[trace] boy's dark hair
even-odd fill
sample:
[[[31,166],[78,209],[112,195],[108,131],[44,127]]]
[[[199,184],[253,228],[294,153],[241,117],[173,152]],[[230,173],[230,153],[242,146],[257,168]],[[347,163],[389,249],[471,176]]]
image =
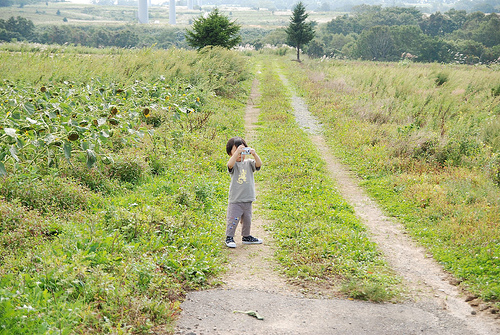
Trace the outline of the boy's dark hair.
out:
[[[229,156],[231,156],[231,153],[233,146],[239,147],[242,143],[246,148],[247,146],[245,140],[240,137],[234,137],[230,139],[229,139],[226,145],[226,151]]]

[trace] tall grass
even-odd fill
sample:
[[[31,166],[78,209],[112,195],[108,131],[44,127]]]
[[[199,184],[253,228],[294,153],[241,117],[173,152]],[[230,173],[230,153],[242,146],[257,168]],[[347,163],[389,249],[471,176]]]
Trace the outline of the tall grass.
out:
[[[311,110],[327,127],[327,139],[338,155],[364,179],[364,185],[386,208],[393,215],[401,218],[413,236],[426,246],[438,261],[460,281],[462,286],[488,301],[500,302],[500,230],[497,222],[500,215],[500,190],[498,184],[498,136],[500,130],[496,121],[500,112],[500,101],[492,92],[498,84],[498,69],[484,67],[412,64],[402,67],[395,63],[380,63],[329,61],[309,61],[300,67],[287,65],[287,70],[308,101]],[[445,73],[448,80],[438,83],[435,79],[443,77]]]
[[[149,48],[131,50],[103,49],[102,53],[96,53],[97,49],[65,47],[35,46],[27,50],[23,49],[19,52],[0,52],[0,73],[4,80],[34,83],[60,82],[67,81],[82,83],[88,82],[92,77],[107,82],[116,81],[123,85],[127,85],[136,81],[156,81],[160,77],[165,81],[170,83],[180,81],[189,83],[193,86],[220,94],[230,95],[234,93],[231,88],[248,77],[248,72],[239,70],[243,68],[243,59],[226,50],[217,48],[199,53],[190,51],[176,49],[160,50]],[[94,56],[80,51],[92,50]]]

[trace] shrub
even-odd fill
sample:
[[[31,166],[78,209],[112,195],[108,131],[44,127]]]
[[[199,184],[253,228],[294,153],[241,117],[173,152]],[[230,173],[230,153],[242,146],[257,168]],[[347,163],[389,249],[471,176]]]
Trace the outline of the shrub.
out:
[[[487,172],[489,173],[490,177],[494,182],[496,185],[500,185],[500,153],[497,153],[492,156],[487,165]]]
[[[157,155],[153,153],[151,153],[148,157],[149,166],[150,170],[153,175],[161,175],[166,169],[168,165],[168,164],[166,156]]]
[[[367,280],[361,281],[353,279],[342,284],[341,291],[345,294],[352,298],[362,300],[369,300],[375,302],[381,302],[390,300],[392,297],[391,293],[387,291],[385,286],[379,283],[371,282]]]
[[[118,180],[131,183],[135,184],[139,181],[143,174],[144,170],[144,166],[136,160],[127,160],[125,157],[123,160],[117,161],[112,165],[109,171],[112,178],[120,179]]]
[[[88,208],[88,200],[92,197],[90,192],[87,187],[80,185],[73,179],[69,177],[63,177],[51,175],[47,175],[38,179],[22,179],[26,176],[10,176],[5,178],[0,181],[0,195],[4,196],[7,201],[19,201],[22,205],[32,209],[37,209],[45,213],[60,209],[65,210],[79,210]]]
[[[491,89],[492,95],[495,97],[500,96],[500,84],[497,85]]]
[[[437,86],[441,86],[447,82],[448,82],[449,78],[448,74],[443,72],[439,72],[441,73],[438,73],[435,79],[435,82]]]
[[[105,220],[108,230],[112,232],[119,231],[127,242],[129,242],[138,237],[145,231],[149,228],[150,223],[144,216],[139,213],[134,213],[126,209],[120,209],[111,208],[107,210],[105,216]]]
[[[246,65],[246,61],[244,57],[232,51],[221,48],[203,48],[199,53],[199,57],[194,64],[196,71],[203,73],[210,86],[215,92],[218,95],[230,98],[230,97],[234,97],[241,92],[239,84],[251,77]]]
[[[9,254],[23,252],[25,249],[30,248],[42,242],[45,237],[51,236],[48,222],[41,217],[36,211],[31,211],[26,208],[21,206],[17,203],[9,203],[4,200],[0,199],[0,263]]]
[[[100,171],[96,168],[90,168],[90,169],[85,166],[75,166],[71,168],[67,168],[64,173],[72,177],[82,185],[89,188],[91,190],[97,192],[101,192],[107,194],[109,194],[117,190],[117,188],[113,182],[104,173]]]

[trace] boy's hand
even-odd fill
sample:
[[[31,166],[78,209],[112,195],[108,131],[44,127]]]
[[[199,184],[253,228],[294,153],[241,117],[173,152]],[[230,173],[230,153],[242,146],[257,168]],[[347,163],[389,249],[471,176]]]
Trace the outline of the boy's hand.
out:
[[[244,146],[246,145],[241,144],[237,149],[235,153],[240,154],[244,151],[246,147]]]

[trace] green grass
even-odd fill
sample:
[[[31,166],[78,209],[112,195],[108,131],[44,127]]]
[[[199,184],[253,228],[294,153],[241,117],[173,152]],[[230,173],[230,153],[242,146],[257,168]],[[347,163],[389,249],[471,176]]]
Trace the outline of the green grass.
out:
[[[438,261],[461,282],[462,287],[493,303],[500,302],[500,233],[498,222],[500,215],[500,191],[498,187],[498,153],[500,149],[495,143],[498,130],[490,120],[496,120],[500,111],[497,98],[491,93],[498,81],[498,68],[482,67],[410,64],[400,68],[396,63],[378,63],[337,61],[317,62],[308,60],[301,66],[287,66],[287,70],[307,101],[310,109],[326,126],[327,141],[337,155],[364,179],[363,185],[383,206],[388,213],[401,219],[412,235],[429,250]],[[447,80],[438,85],[435,80],[447,73]]]
[[[260,200],[263,204],[265,215],[273,220],[270,229],[278,245],[277,257],[287,275],[298,279],[330,285],[333,290],[342,291],[350,297],[375,301],[384,301],[398,298],[399,280],[392,272],[383,259],[375,244],[370,241],[365,228],[355,216],[353,210],[340,196],[333,181],[329,177],[324,163],[306,134],[296,125],[290,103],[290,97],[276,74],[277,65],[267,58],[260,77],[262,96],[260,106],[261,110],[258,146],[265,163],[264,167],[259,175],[260,181],[265,184]]]

